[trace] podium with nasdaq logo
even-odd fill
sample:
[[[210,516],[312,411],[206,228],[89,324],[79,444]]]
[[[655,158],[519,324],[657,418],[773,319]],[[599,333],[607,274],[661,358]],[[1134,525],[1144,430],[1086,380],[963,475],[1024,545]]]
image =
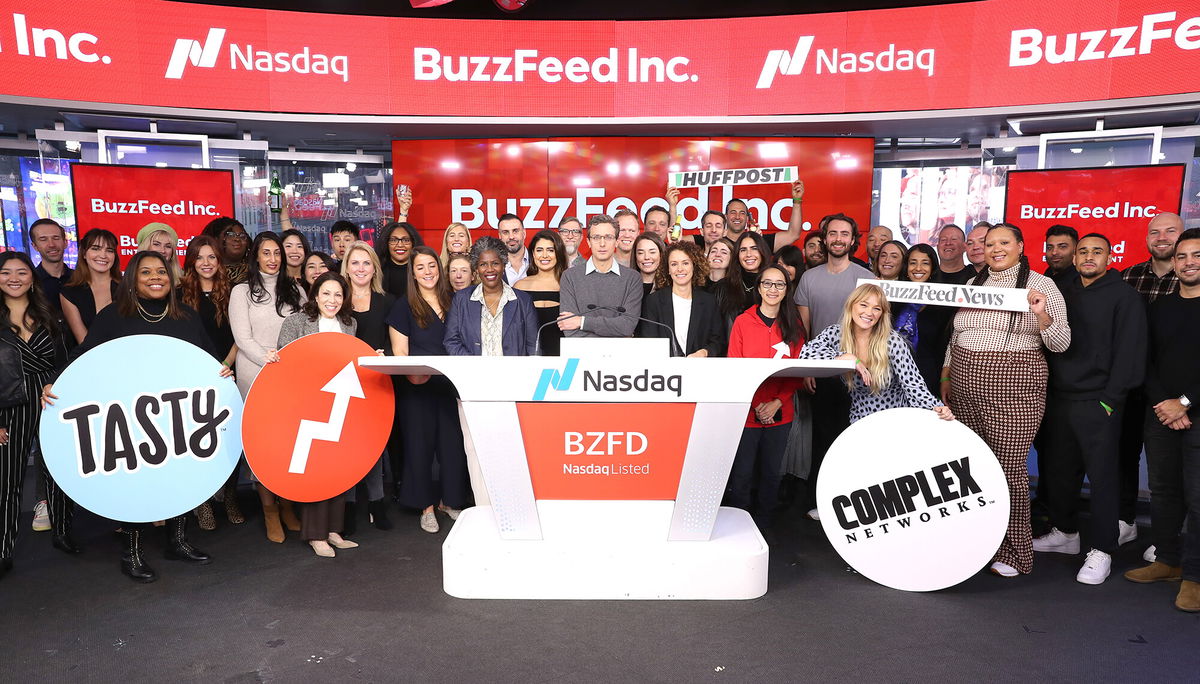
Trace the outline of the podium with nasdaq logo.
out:
[[[489,502],[463,511],[443,545],[444,590],[459,598],[566,599],[751,599],[766,593],[768,548],[752,519],[745,511],[720,506],[754,391],[768,377],[826,377],[851,370],[850,362],[779,359],[693,359],[669,357],[667,340],[595,340],[566,338],[559,357],[361,357],[359,366],[391,374],[443,374],[457,386]]]

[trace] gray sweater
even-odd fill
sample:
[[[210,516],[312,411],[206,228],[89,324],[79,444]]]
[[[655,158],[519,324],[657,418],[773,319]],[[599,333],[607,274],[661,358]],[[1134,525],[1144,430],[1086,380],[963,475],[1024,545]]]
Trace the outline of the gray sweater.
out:
[[[319,327],[319,320],[310,320],[308,314],[301,311],[288,316],[284,319],[279,331],[277,349],[281,349],[288,344],[302,337],[320,332]],[[356,330],[357,321],[352,318],[348,326],[339,320],[338,325],[342,333],[354,335]]]
[[[638,322],[637,318],[640,314],[643,289],[640,275],[633,267],[618,266],[614,260],[613,269],[606,273],[596,271],[585,273],[590,260],[582,261],[563,272],[560,281],[560,311],[583,315],[584,320],[582,329],[565,332],[568,337],[631,337]],[[624,308],[625,314],[612,310],[602,310],[598,307]],[[588,309],[589,305],[594,305],[598,309]],[[619,268],[619,274],[613,271]]]

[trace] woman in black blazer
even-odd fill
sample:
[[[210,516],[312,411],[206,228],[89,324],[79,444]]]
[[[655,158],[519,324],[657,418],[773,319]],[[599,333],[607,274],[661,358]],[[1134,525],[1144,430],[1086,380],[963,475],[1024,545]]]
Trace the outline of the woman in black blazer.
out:
[[[642,316],[663,325],[655,325],[644,321],[639,324],[637,337],[670,337],[669,329],[676,333],[671,345],[673,357],[681,352],[688,357],[710,357],[723,355],[726,345],[724,327],[714,295],[701,289],[708,275],[708,266],[698,247],[691,242],[675,242],[668,247],[660,265],[655,290],[644,299]]]

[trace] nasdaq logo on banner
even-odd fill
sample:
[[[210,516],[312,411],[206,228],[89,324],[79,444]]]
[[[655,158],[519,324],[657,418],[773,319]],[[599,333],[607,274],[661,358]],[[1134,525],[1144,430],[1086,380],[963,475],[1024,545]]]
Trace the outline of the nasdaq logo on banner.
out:
[[[815,50],[814,69],[816,74],[848,74],[855,73],[905,71],[924,71],[927,76],[932,77],[934,73],[935,50],[931,48],[917,50],[899,49],[891,42],[884,50],[855,52],[836,48]],[[756,85],[758,89],[771,88],[776,75],[792,76],[802,74],[812,51],[814,36],[799,36],[793,52],[781,49],[769,51],[765,60]]]
[[[298,52],[256,50],[252,44],[229,43],[229,69],[265,72],[327,75],[332,74],[341,77],[343,82],[349,82],[348,55],[331,56],[312,51],[311,46],[305,46]],[[177,38],[165,72],[165,79],[182,79],[187,64],[202,68],[215,68],[222,49],[226,28],[210,28],[204,42],[189,38]]]
[[[565,391],[569,389],[572,383],[576,369],[579,363],[579,359],[573,358],[568,360],[562,372],[552,369],[543,369],[533,396],[533,401],[543,401],[548,390],[552,388],[558,391]]]
[[[579,391],[586,392],[609,393],[624,392],[647,393],[671,393],[678,397],[682,396],[682,375],[664,375],[652,373],[648,368],[639,373],[610,373],[599,370],[583,370],[583,380]],[[573,358],[568,360],[562,371],[551,369],[542,370],[532,401],[544,401],[550,388],[562,393],[571,389],[580,359]]]

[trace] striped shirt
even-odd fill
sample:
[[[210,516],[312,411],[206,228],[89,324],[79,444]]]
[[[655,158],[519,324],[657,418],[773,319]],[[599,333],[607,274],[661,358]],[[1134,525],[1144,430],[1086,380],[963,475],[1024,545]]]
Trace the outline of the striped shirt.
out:
[[[1070,346],[1071,334],[1064,300],[1058,288],[1049,277],[1030,271],[1026,287],[1042,292],[1046,297],[1046,312],[1053,321],[1045,330],[1041,330],[1037,316],[1031,312],[1017,313],[1007,311],[961,308],[954,318],[952,336],[945,355],[944,366],[950,366],[951,350],[955,345],[971,351],[1018,351],[1039,349],[1042,345],[1054,352],[1063,352]],[[1019,264],[1000,272],[991,272],[983,285],[994,287],[1015,288]]]

